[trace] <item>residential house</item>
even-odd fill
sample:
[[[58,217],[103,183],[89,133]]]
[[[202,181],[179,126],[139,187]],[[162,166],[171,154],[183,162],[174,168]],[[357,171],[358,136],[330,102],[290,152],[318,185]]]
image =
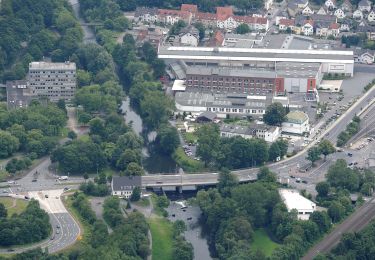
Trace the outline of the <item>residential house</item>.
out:
[[[269,8],[270,10],[273,4],[273,0],[265,0],[264,2],[264,6],[265,10],[267,10],[268,12]]]
[[[370,26],[365,23],[362,23],[358,26],[357,31],[358,32],[366,33],[367,38],[370,40],[375,40],[375,26]]]
[[[342,19],[346,17],[344,16],[346,16],[344,11],[340,8],[337,8],[334,13],[334,14],[338,19]]]
[[[352,12],[353,8],[352,4],[351,4],[350,0],[346,0],[342,3],[341,8],[344,12]]]
[[[329,14],[329,11],[325,5],[321,6],[320,8],[316,13],[320,15],[325,15]]]
[[[367,18],[369,22],[374,22],[375,20],[375,11],[373,8],[368,15]]]
[[[358,9],[359,10],[355,10],[353,13],[353,19],[358,20],[362,20],[364,16],[362,11]]]
[[[361,0],[358,4],[358,10],[362,11],[363,12],[370,12],[371,10],[371,2],[368,0]]]
[[[282,132],[285,134],[299,135],[303,135],[310,132],[309,118],[307,114],[301,111],[292,111],[287,114],[285,122],[282,123]]]
[[[350,30],[350,25],[347,23],[341,23],[340,27],[340,31],[343,32],[349,32]]]
[[[279,23],[279,26],[278,27],[280,31],[284,31],[288,30],[288,28],[292,31],[294,30],[295,22],[295,20],[293,19],[281,19]]]
[[[323,21],[319,21],[315,23],[316,35],[317,36],[322,37],[326,37],[328,36],[328,32],[330,24],[332,23],[324,21]]]
[[[182,29],[179,35],[180,39],[180,42],[182,45],[189,46],[197,47],[199,42],[199,31],[194,26],[190,25]]]
[[[288,19],[287,16],[276,16],[275,23],[276,27],[277,25],[278,27],[280,20],[284,19]]]
[[[310,14],[310,19],[314,21],[314,22],[318,22],[323,21],[333,23],[337,22],[337,17],[333,15],[326,15],[312,14],[311,16]]]
[[[243,23],[248,25],[251,30],[258,31],[263,31],[261,30],[267,31],[269,28],[269,21],[267,18],[254,16],[250,17],[251,16],[235,16],[234,18],[238,25]]]
[[[143,43],[147,41],[151,43],[154,48],[157,49],[161,40],[162,40],[164,34],[162,30],[158,28],[152,27],[146,27],[148,28],[133,29],[133,36],[136,40],[136,43],[137,47],[142,47]]]
[[[224,42],[225,42],[225,38],[223,34],[220,30],[217,30],[214,34],[214,36],[209,39],[207,46],[210,47],[216,47],[223,46]]]
[[[292,17],[294,17],[307,6],[308,6],[309,3],[308,0],[290,0],[292,1],[288,1],[287,10],[288,14]]]
[[[304,23],[304,24],[301,29],[302,29],[302,33],[307,36],[309,36],[313,35],[314,27],[314,22],[311,20],[306,20]]]
[[[336,38],[339,36],[340,30],[340,25],[337,23],[333,23],[329,26],[328,35],[328,36],[332,36]]]
[[[190,24],[192,19],[192,13],[191,13],[187,11],[174,10],[168,9],[158,9],[158,21],[162,23],[172,25],[176,23],[180,20],[184,21],[186,24]]]
[[[228,124],[224,124],[220,126],[220,136],[229,138],[231,137],[240,136],[246,139],[250,139],[254,137],[253,129],[247,126],[236,125]]]
[[[373,52],[369,53],[371,52],[364,52],[366,53],[362,53],[359,57],[359,62],[365,64],[373,64],[374,62],[374,54]]]
[[[217,118],[217,114],[213,112],[209,111],[204,111],[206,112],[203,112],[197,116],[196,121],[198,123],[204,123],[215,122],[213,121]]]
[[[280,132],[280,127],[275,126],[271,126],[264,124],[260,124],[253,127],[254,131],[256,137],[264,140],[271,143],[277,140],[280,136],[281,130]]]
[[[336,8],[336,1],[334,0],[326,0],[324,4],[329,10],[332,10]]]
[[[112,179],[111,185],[112,193],[113,196],[117,196],[128,199],[130,198],[133,192],[133,191],[136,187],[141,188],[142,184],[141,176],[114,176]]]
[[[158,9],[156,8],[141,7],[137,7],[135,11],[134,17],[136,21],[146,22],[150,23],[154,23],[158,21]]]
[[[309,15],[314,13],[314,10],[308,5],[302,10],[302,14],[305,15]]]
[[[198,7],[197,5],[189,4],[182,4],[180,10],[186,12],[190,12],[192,14],[192,18],[196,18],[195,17],[198,13]]]

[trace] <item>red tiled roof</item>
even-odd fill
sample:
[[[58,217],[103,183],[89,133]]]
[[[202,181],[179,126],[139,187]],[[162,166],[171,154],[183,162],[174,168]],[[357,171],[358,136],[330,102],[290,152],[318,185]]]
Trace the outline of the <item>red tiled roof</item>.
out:
[[[335,30],[339,29],[340,25],[337,23],[332,23],[329,27],[329,29],[337,29]]]
[[[267,24],[267,18],[260,17],[242,16],[234,16],[233,18],[238,22],[246,23],[251,24]]]
[[[207,13],[199,12],[196,14],[196,18],[202,20],[216,20],[217,16],[216,18],[216,14],[211,13]]]
[[[182,4],[181,7],[181,11],[185,11],[190,12],[194,14],[198,13],[198,9],[197,5],[187,4]]]
[[[279,23],[280,25],[289,26],[293,26],[295,24],[295,20],[291,19],[280,19]]]
[[[188,17],[192,14],[190,12],[177,10],[163,9],[158,9],[158,14],[162,16],[177,16],[183,18],[190,18]]]
[[[216,10],[216,15],[218,20],[223,20],[221,21],[225,20],[231,16],[233,16],[233,11],[232,7],[217,7]]]

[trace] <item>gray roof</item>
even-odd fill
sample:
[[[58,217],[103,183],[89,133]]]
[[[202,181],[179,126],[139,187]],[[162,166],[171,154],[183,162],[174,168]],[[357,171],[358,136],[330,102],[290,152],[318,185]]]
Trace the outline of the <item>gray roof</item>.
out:
[[[258,70],[243,69],[239,68],[219,67],[215,67],[193,66],[189,66],[186,71],[186,75],[216,75],[220,76],[239,77],[249,77],[270,78],[274,78],[276,77],[276,73],[274,71]]]
[[[27,107],[29,104],[33,99],[37,99],[37,96],[35,95],[30,87],[29,82],[25,80],[18,80],[14,81],[6,81],[7,101],[8,109],[16,108]]]
[[[332,23],[337,21],[337,17],[334,15],[327,15],[315,14],[311,14],[310,17],[314,22],[323,21],[327,21],[328,23],[328,21]]]
[[[225,39],[231,38],[232,39],[249,40],[260,40],[260,38],[256,35],[250,33],[244,34],[227,33],[225,35]]]
[[[158,14],[158,8],[154,7],[156,8],[141,7],[137,7],[135,11],[134,17],[139,17],[145,15],[145,14],[156,15]]]
[[[217,57],[218,60],[230,60],[234,61],[246,58],[250,61],[254,59],[258,60],[260,58],[269,59],[273,59],[281,61],[287,59],[295,59],[297,61],[302,59],[306,61],[320,59],[325,60],[330,59],[339,61],[346,60],[353,60],[353,53],[349,51],[343,52],[345,51],[307,50],[298,50],[262,49],[232,48],[213,48],[191,47],[170,47],[168,48],[159,48],[159,58],[194,60],[207,60],[207,57]]]
[[[141,176],[117,176],[112,178],[112,188],[114,191],[125,190],[133,190],[135,186],[136,187],[141,187],[142,182],[141,180]]]
[[[234,125],[228,124],[223,124],[222,126],[221,124],[220,131],[222,132],[235,134],[242,135],[247,135],[252,136],[253,134],[253,133],[252,129],[247,126]]]
[[[206,112],[202,112],[197,118],[197,119],[202,118],[206,118],[212,121],[217,117],[216,113],[215,113],[208,111],[204,111]]]
[[[367,0],[361,0],[358,4],[358,6],[363,6],[364,7],[371,6],[371,2]]]
[[[280,76],[288,78],[311,77],[315,77],[318,73],[321,66],[321,64],[317,63],[308,63],[286,62],[280,62],[276,64],[277,77],[278,76]]]

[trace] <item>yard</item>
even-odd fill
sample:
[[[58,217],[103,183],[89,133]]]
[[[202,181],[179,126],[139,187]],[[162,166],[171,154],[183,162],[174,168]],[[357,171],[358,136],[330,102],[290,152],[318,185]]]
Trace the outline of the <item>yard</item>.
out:
[[[19,214],[23,212],[26,209],[28,202],[22,199],[18,199],[7,197],[0,197],[0,203],[4,204],[4,205],[8,212],[8,217],[12,216],[14,213]]]
[[[267,256],[271,256],[274,250],[280,245],[271,240],[267,233],[264,229],[259,229],[254,231],[254,240],[251,246],[255,250],[259,250],[265,254]]]
[[[172,258],[172,224],[167,220],[163,218],[155,217],[148,220],[152,236],[152,259],[156,259],[171,260]]]

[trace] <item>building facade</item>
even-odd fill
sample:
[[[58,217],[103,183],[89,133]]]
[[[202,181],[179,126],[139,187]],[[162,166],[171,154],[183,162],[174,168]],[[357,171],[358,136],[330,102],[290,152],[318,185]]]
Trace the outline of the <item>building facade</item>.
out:
[[[300,135],[300,136],[310,132],[309,118],[307,114],[301,111],[293,111],[287,114],[285,122],[282,123],[282,130],[283,134],[285,134]]]
[[[141,178],[141,176],[117,176],[112,178],[111,187],[113,196],[117,196],[122,197],[128,199],[130,198],[133,192],[134,188],[139,187],[137,188],[141,188],[142,183]]]
[[[29,65],[29,72],[27,78],[30,84],[30,87],[37,96],[42,97],[46,97],[51,101],[55,102],[61,99],[68,101],[73,100],[76,89],[76,64],[71,62],[60,63],[44,62],[31,62]]]
[[[279,194],[287,208],[289,212],[292,210],[297,210],[298,214],[297,217],[301,220],[308,220],[310,216],[316,209],[316,204],[310,200],[307,199],[301,195],[300,195],[298,190],[283,189],[279,189]]]

